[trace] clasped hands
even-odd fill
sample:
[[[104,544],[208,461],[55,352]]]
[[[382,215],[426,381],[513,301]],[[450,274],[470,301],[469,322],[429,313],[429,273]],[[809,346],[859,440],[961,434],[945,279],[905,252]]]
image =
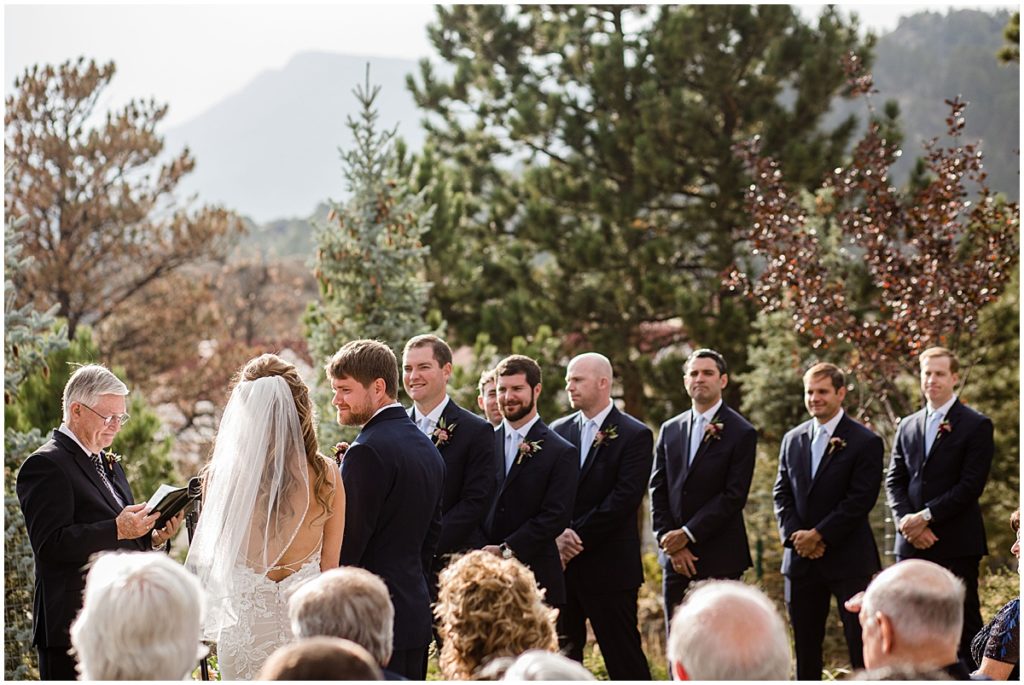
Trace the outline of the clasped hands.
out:
[[[934,545],[938,538],[929,527],[929,522],[924,519],[923,515],[920,513],[908,514],[902,517],[899,522],[898,528],[901,534],[917,549],[927,549]]]
[[[826,550],[826,546],[820,534],[815,528],[808,530],[799,530],[794,532],[790,537],[795,552],[801,556],[810,559],[817,559],[822,557]]]
[[[136,539],[151,532],[151,543],[154,548],[163,545],[176,533],[184,517],[183,511],[168,521],[163,528],[156,530],[151,530],[160,516],[160,511],[148,512],[146,503],[127,505],[115,519],[118,540],[131,539]]]
[[[660,546],[669,558],[675,572],[688,578],[692,578],[697,573],[695,563],[699,559],[688,547],[690,540],[686,533],[681,529],[676,529],[668,532],[661,537]]]
[[[556,543],[558,550],[563,571],[565,569],[569,561],[583,551],[584,547],[581,539],[577,533],[570,528],[566,528],[556,539]]]

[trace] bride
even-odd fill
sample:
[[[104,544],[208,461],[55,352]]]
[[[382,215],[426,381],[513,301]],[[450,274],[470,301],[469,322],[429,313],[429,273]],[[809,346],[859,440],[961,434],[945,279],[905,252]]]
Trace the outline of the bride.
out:
[[[185,565],[200,578],[209,599],[204,622],[204,640],[216,642],[221,675],[224,680],[252,680],[272,651],[292,640],[287,613],[287,599],[304,581],[338,565],[344,527],[345,493],[336,464],[319,453],[309,392],[293,365],[269,353],[249,361],[238,375],[214,442],[213,456],[203,472],[203,507]]]

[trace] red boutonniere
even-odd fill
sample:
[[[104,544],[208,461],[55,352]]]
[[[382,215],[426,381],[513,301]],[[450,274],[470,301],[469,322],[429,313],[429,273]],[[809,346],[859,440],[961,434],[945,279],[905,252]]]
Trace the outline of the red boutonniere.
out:
[[[446,425],[445,418],[440,417],[431,435],[435,447],[439,448],[448,443],[453,434],[457,424]]]
[[[335,461],[339,466],[342,464],[344,456],[347,451],[349,447],[349,443],[345,442],[340,442],[336,444],[335,449],[333,455]]]
[[[616,425],[611,425],[605,430],[599,430],[595,436],[592,444],[592,448],[597,448],[613,440],[617,439],[618,435]]]
[[[530,458],[541,449],[542,440],[538,441],[525,441],[521,443],[518,449],[518,455],[515,463],[519,465],[526,459]]]
[[[720,440],[722,431],[724,430],[724,425],[722,421],[718,420],[713,420],[705,427],[704,436],[702,442],[706,443],[712,440]]]
[[[953,429],[952,426],[948,420],[944,420],[939,423],[937,431],[937,436],[941,436],[952,432]]]
[[[112,470],[114,463],[120,462],[124,456],[111,451],[105,451],[104,456],[106,460],[108,468]]]
[[[833,437],[829,439],[826,455],[831,455],[845,448],[847,443],[843,438],[837,437]]]

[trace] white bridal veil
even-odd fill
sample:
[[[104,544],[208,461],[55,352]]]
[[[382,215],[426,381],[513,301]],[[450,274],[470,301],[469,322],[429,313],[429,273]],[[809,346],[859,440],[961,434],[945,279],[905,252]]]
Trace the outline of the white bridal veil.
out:
[[[247,578],[264,575],[278,563],[297,533],[309,506],[309,486],[305,450],[293,397],[286,381],[280,375],[238,382],[226,406],[216,438],[213,456],[205,478],[202,510],[185,566],[197,575],[207,592],[208,602],[204,624],[204,640],[217,641],[221,630],[238,623],[237,596]]]

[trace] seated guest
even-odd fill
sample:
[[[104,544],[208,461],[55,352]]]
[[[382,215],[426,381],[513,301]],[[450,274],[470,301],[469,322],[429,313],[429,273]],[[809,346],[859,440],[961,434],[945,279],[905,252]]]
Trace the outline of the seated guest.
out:
[[[443,643],[440,656],[440,667],[443,678],[449,680],[474,679],[478,668],[491,659],[506,656],[517,656],[530,649],[557,650],[555,622],[557,612],[546,606],[533,573],[516,559],[504,559],[483,551],[472,551],[456,559],[440,573],[438,601],[434,609],[438,622],[438,631]]]
[[[259,674],[258,680],[288,681],[299,680],[353,680],[362,681],[382,680],[381,671],[370,654],[363,648],[352,641],[333,637],[315,637],[300,640],[277,649],[266,661]]]
[[[580,663],[559,654],[538,650],[529,650],[518,657],[505,672],[502,680],[519,681],[544,681],[597,680],[594,676]]]
[[[682,680],[787,680],[790,676],[791,656],[786,627],[771,600],[757,588],[733,580],[708,580],[695,586],[676,610],[669,632],[668,653],[675,679]]]
[[[970,680],[970,673],[957,658],[963,619],[964,583],[948,570],[932,562],[918,559],[908,559],[889,567],[876,576],[862,595],[858,594],[846,602],[846,609],[857,613],[862,630],[863,652],[865,667],[870,670],[894,666],[906,667],[918,672],[942,670],[956,680]]]
[[[71,641],[78,658],[81,680],[182,680],[195,668],[205,649],[200,642],[203,591],[197,579],[180,565],[161,552],[106,553],[95,558],[86,577],[83,608],[71,626]]]
[[[997,614],[974,638],[971,645],[972,656],[978,668],[974,675],[983,675],[994,680],[1020,680],[1019,659],[1020,610],[1018,597],[1008,602]],[[1011,516],[1010,523],[1017,537],[1010,551],[1018,560],[1018,572],[1020,560],[1020,513],[1018,508]]]
[[[293,632],[298,639],[322,636],[343,638],[355,642],[368,651],[383,670],[392,656],[394,608],[385,583],[381,578],[362,568],[346,566],[326,571],[300,587],[289,600],[289,616]],[[384,670],[385,679],[400,679],[396,675]]]
[[[944,670],[936,670],[920,671],[908,666],[887,666],[876,669],[858,671],[850,680],[857,681],[868,681],[872,682],[883,681],[954,681]]]

